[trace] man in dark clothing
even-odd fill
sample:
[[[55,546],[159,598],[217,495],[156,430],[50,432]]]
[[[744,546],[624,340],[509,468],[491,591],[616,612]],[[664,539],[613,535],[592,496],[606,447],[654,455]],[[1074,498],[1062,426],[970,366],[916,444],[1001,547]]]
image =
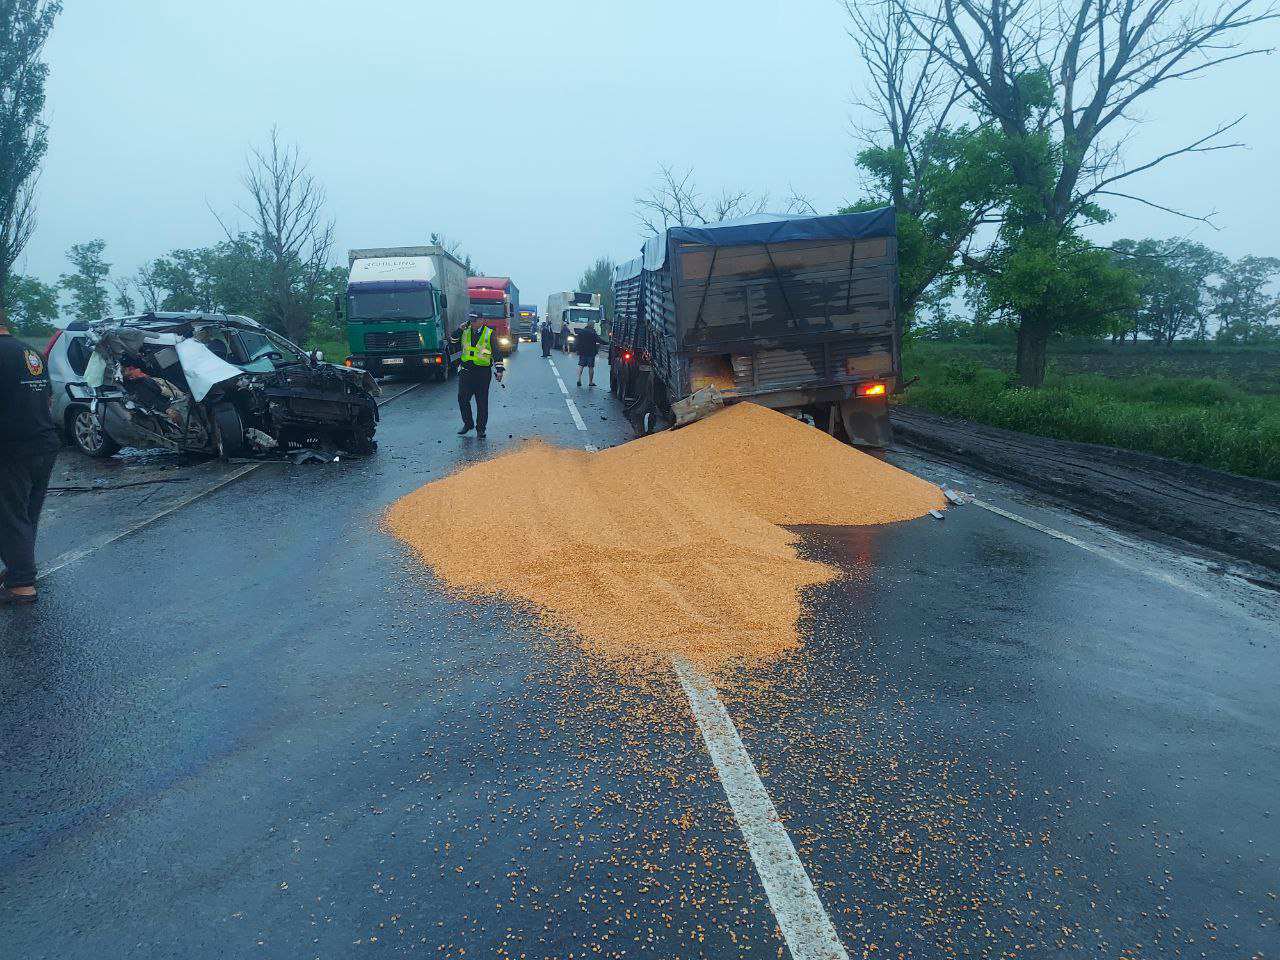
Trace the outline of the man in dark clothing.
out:
[[[491,327],[483,326],[479,315],[471,314],[466,324],[451,336],[451,344],[461,351],[462,357],[459,373],[459,406],[463,424],[457,434],[464,435],[472,429],[476,429],[478,438],[485,438],[488,418],[488,399],[491,377],[496,376],[500,383],[505,369],[501,359],[495,356],[493,348],[493,332]],[[473,397],[475,402],[475,415],[473,420],[471,404]]]
[[[0,605],[29,604],[36,602],[35,545],[38,521],[60,443],[51,415],[51,388],[43,356],[16,339],[9,331],[0,312],[0,558],[6,568],[0,576]]]
[[[594,378],[595,362],[600,340],[593,323],[589,323],[576,333],[574,346],[578,357],[578,364],[579,368],[577,386],[582,387],[582,377],[584,370],[589,372],[589,387],[595,387]]]
[[[554,343],[554,335],[550,318],[542,320],[540,333],[542,352],[543,358],[549,358],[551,354],[551,350]]]

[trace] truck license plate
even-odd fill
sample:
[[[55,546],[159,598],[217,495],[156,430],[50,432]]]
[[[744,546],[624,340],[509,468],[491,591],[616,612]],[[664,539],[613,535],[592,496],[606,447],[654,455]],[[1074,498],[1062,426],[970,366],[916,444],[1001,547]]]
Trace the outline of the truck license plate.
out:
[[[382,360],[382,365],[403,365],[405,361],[403,358],[386,358]]]

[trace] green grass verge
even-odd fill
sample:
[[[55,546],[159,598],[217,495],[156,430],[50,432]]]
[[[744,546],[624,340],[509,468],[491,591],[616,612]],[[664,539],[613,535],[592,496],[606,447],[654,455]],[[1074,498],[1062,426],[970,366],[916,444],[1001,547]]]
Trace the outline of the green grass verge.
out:
[[[1249,476],[1280,481],[1280,396],[1248,394],[1232,383],[1216,379],[1143,375],[1119,377],[1051,372],[1043,389],[1031,390],[1014,385],[1009,372],[994,368],[941,344],[914,344],[904,355],[905,374],[922,378],[902,396],[904,402],[942,414],[1047,437],[1102,444],[1146,452]]]
[[[342,365],[350,353],[349,343],[345,340],[325,341],[313,341],[309,342],[307,349],[312,350],[320,350],[323,354],[325,361]]]

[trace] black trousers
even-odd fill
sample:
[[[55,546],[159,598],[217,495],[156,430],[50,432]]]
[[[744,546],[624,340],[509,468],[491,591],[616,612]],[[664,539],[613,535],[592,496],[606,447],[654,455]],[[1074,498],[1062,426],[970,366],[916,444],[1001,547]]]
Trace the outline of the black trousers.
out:
[[[553,344],[553,333],[548,329],[544,329],[541,333],[541,338],[542,356],[545,358],[550,356],[551,351]]]
[[[34,586],[36,579],[35,546],[38,523],[56,457],[56,451],[31,454],[0,451],[0,557],[6,568],[0,583],[8,588]]]
[[[463,366],[459,372],[459,388],[458,392],[459,406],[463,424],[467,428],[474,427],[483,433],[487,428],[489,391],[492,378],[492,367],[482,367]],[[471,402],[474,397],[475,404],[475,416],[473,421]]]

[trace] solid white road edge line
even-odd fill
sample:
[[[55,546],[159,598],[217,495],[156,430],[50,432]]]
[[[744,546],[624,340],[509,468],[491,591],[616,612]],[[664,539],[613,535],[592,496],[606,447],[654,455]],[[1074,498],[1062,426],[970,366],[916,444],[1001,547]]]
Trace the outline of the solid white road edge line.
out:
[[[61,569],[86,557],[98,550],[130,535],[160,520],[260,468],[263,463],[252,463],[244,466],[211,485],[157,513],[117,533],[102,537],[84,546],[65,552],[42,566],[36,580],[42,580]]]
[[[565,400],[575,424],[578,430],[586,432],[587,428],[572,398],[566,395]]]
[[[1116,554],[1099,546],[1087,542],[1028,518],[1018,515],[980,499],[974,498],[969,502],[987,511],[1045,534],[1051,537],[1073,545],[1089,553],[1101,557],[1127,569],[1146,575],[1168,585],[1203,599],[1219,599],[1213,594],[1182,579],[1146,565],[1131,562]]]
[[[102,548],[129,536],[251,473],[272,461],[264,461],[246,465],[210,485],[155,514],[140,521],[119,532],[99,538],[84,546],[67,551],[42,566],[36,580],[42,580],[61,569],[86,557]],[[424,385],[419,382],[385,399],[378,404],[379,409]]]
[[[685,660],[677,657],[671,661],[700,731],[793,960],[848,960],[848,956],[820,899],[735,728],[714,687]]]

